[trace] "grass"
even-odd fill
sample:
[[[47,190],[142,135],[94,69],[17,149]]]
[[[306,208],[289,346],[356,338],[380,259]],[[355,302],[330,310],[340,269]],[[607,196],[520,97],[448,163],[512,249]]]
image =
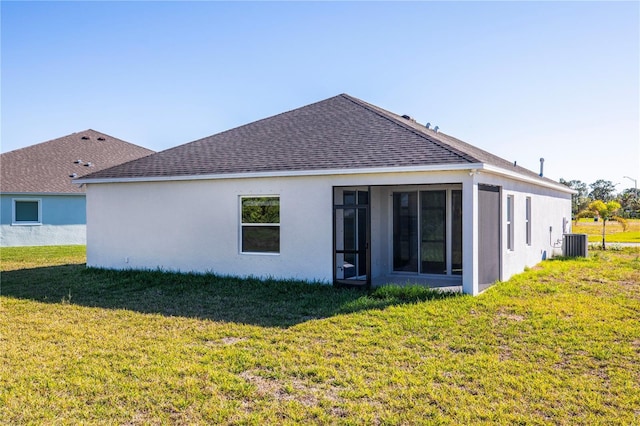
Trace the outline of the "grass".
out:
[[[620,223],[613,221],[607,221],[605,231],[606,237],[606,242],[619,243],[640,243],[640,219],[628,219],[628,229],[625,231]],[[572,233],[581,233],[588,234],[588,242],[602,242],[602,221],[595,222],[592,218],[584,218],[573,224],[572,229]]]
[[[85,263],[86,253],[86,246],[82,245],[75,245],[73,246],[48,246],[30,247],[8,248],[0,248],[0,271],[11,271],[23,269],[41,268],[51,266],[57,266],[67,264],[79,265]]]
[[[447,424],[635,424],[640,414],[640,250],[633,248],[605,252],[592,250],[589,259],[550,259],[477,297],[441,295],[423,288],[386,287],[370,293],[292,282],[241,280],[212,276],[86,269],[81,248],[3,249],[0,319],[0,423],[187,424],[409,424],[420,423]]]

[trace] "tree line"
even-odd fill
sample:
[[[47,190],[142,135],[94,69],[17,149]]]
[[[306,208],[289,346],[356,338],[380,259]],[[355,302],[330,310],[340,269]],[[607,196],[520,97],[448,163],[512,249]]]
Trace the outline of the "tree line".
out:
[[[600,179],[590,184],[587,184],[579,180],[566,180],[561,177],[559,182],[578,192],[572,195],[572,214],[574,218],[589,208],[589,205],[593,202],[599,200],[605,203],[612,201],[619,203],[621,207],[619,215],[624,218],[640,218],[640,191],[636,188],[628,188],[617,194],[615,186],[611,181]]]

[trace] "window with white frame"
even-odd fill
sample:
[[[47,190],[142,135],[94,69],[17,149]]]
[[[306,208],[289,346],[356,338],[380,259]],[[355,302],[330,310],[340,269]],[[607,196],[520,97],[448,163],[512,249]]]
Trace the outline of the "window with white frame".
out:
[[[530,246],[531,244],[531,197],[527,197],[526,200],[525,222],[526,230],[526,244]]]
[[[13,199],[13,211],[12,224],[17,225],[40,225],[42,220],[41,215],[41,199]]]
[[[263,196],[257,197],[251,196],[244,196],[240,198],[241,204],[241,253],[280,253],[280,200],[278,196]]]
[[[507,198],[507,241],[507,250],[514,250],[514,226],[513,222],[514,216],[514,195],[508,195]]]

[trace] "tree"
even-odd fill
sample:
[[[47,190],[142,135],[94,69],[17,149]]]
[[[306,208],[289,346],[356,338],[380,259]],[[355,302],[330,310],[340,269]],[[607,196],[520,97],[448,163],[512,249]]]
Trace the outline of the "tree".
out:
[[[600,200],[606,203],[615,199],[615,191],[616,193],[615,185],[610,181],[600,179],[595,182],[589,185],[591,189],[589,196],[592,200]]]
[[[624,218],[636,217],[640,214],[640,189],[632,188],[625,189],[619,196],[617,200],[621,205],[623,212]]]
[[[576,194],[572,194],[572,216],[575,217],[580,212],[587,209],[589,202],[588,193],[588,189],[587,184],[579,180],[573,180],[567,181],[560,177],[560,183],[578,192]]]
[[[621,217],[616,215],[622,207],[618,202],[614,201],[603,202],[602,200],[596,200],[590,203],[587,210],[580,213],[577,217],[585,217],[595,213],[601,218],[603,226],[602,229],[602,249],[606,251],[605,237],[606,224],[607,220],[613,220],[619,222],[625,231],[627,227],[627,221]]]

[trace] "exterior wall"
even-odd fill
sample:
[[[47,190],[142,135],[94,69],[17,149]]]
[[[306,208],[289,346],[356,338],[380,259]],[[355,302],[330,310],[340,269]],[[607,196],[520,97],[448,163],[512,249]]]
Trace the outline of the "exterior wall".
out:
[[[512,180],[501,179],[494,176],[481,174],[481,183],[501,186],[502,220],[501,245],[502,259],[501,280],[506,281],[512,276],[523,271],[527,267],[531,267],[543,260],[557,255],[561,255],[563,234],[571,232],[571,195],[550,189]],[[507,208],[507,198],[510,194],[514,199],[514,245],[513,250],[507,250],[507,232],[506,228]],[[526,228],[525,221],[527,196],[531,198],[531,245],[526,245]]]
[[[333,278],[333,187],[371,187],[371,243],[372,277],[390,273],[392,251],[390,185],[462,184],[463,210],[463,291],[472,294],[478,294],[477,267],[477,184],[500,185],[503,209],[507,195],[513,195],[515,200],[515,246],[513,251],[506,251],[506,230],[502,232],[501,279],[505,280],[555,253],[563,234],[563,217],[570,223],[571,199],[570,194],[513,180],[486,172],[474,173],[461,171],[262,178],[247,178],[177,181],[87,184],[87,266],[119,269],[157,269],[202,272],[232,275],[303,279],[330,283]],[[275,195],[280,196],[280,254],[244,254],[240,252],[240,196]],[[532,245],[525,244],[524,210],[526,196],[532,197]]]
[[[331,282],[333,278],[333,249],[332,190],[334,186],[373,186],[386,185],[460,182],[460,172],[349,175],[313,177],[293,177],[100,184],[87,184],[87,266],[118,269],[139,268],[202,272],[246,276],[250,275],[279,278],[291,278]],[[248,195],[278,195],[280,199],[280,254],[240,254],[239,229],[240,207],[238,197]],[[381,274],[380,266],[376,260],[385,257],[379,235],[384,235],[380,229],[388,226],[388,213],[373,209],[372,214],[372,248],[373,274]]]
[[[4,247],[15,246],[68,245],[84,245],[86,241],[86,200],[84,194],[72,195],[24,194],[1,194],[0,199],[0,246]],[[39,199],[41,210],[41,224],[30,225],[24,224],[17,225],[13,223],[13,199]]]
[[[254,276],[314,280],[330,282],[332,278],[332,199],[331,186],[326,181],[311,178],[279,179],[267,178],[258,180],[238,179],[230,180],[88,185],[87,194],[88,205],[87,254],[87,266],[121,269],[135,268],[203,272],[212,272],[224,275]],[[242,254],[240,244],[240,195],[276,195],[280,197],[280,254]]]
[[[478,173],[471,172],[467,175],[463,176],[463,231],[463,292],[469,294],[475,295],[479,293],[478,242]]]
[[[391,218],[389,212],[388,187],[373,187],[371,193],[371,264],[372,279],[387,274],[390,269],[389,255],[391,246],[392,236],[389,231],[389,226]]]

